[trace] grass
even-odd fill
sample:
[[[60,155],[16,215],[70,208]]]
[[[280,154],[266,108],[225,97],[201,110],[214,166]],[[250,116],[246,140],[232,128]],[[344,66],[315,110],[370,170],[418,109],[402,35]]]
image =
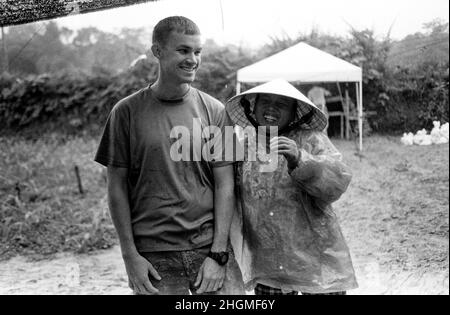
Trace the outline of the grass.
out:
[[[400,144],[399,137],[382,137],[376,136],[365,139],[364,144],[365,148],[362,156],[357,155],[353,143],[341,141],[333,141],[344,155],[345,160],[352,168],[354,176],[349,189],[335,205],[346,237],[354,258],[360,260],[375,261],[384,268],[395,266],[404,270],[448,270],[449,230],[449,144],[426,146],[404,146]]]
[[[373,136],[364,140],[365,149],[362,155],[357,154],[355,143],[333,139],[334,143],[343,154],[345,160],[352,168],[354,176],[349,189],[335,205],[348,244],[355,260],[376,260],[381,267],[397,266],[401,268],[415,270],[422,268],[442,270],[448,270],[449,210],[449,144],[426,147],[403,147],[397,137]],[[87,252],[98,249],[106,249],[117,243],[115,232],[108,214],[106,198],[106,187],[104,169],[92,160],[98,143],[97,139],[86,137],[61,138],[55,135],[34,141],[11,137],[0,139],[0,260],[19,255],[35,258],[45,258],[58,252]],[[74,170],[75,164],[79,167],[85,193],[80,195]]]
[[[33,141],[16,138],[0,138],[0,260],[19,254],[40,258],[63,251],[87,252],[95,249],[108,248],[116,243],[114,230],[108,214],[105,193],[106,184],[103,169],[92,160],[97,144],[95,139],[70,138],[66,139],[54,135]],[[84,193],[80,194],[74,168],[79,167]]]

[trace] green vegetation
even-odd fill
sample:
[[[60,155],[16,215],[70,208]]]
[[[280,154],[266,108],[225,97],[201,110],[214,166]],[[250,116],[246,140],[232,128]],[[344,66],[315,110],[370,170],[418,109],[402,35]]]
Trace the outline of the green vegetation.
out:
[[[81,138],[64,139],[55,134],[35,141],[28,141],[17,138],[0,138],[0,224],[0,259],[5,259],[19,253],[23,254],[45,256],[61,251],[87,252],[93,249],[108,248],[116,243],[114,230],[108,214],[106,196],[106,180],[101,168],[92,159],[97,143],[94,139],[85,140]],[[74,166],[78,166],[83,190],[80,192]]]
[[[380,265],[388,266],[399,265],[404,268],[435,266],[448,269],[448,230],[449,144],[426,147],[416,146],[401,146],[398,138],[374,136],[365,139],[365,150],[361,156],[356,154],[356,145],[350,141],[335,140],[334,143],[343,155],[347,164],[352,165],[353,179],[348,190],[335,206],[354,257],[372,257],[375,248]],[[37,258],[44,258],[55,253],[64,251],[79,252],[108,248],[118,242],[107,210],[106,191],[104,168],[92,161],[98,140],[90,137],[63,137],[55,133],[37,140],[26,140],[16,137],[0,138],[0,256],[0,260],[21,254]],[[79,166],[83,195],[79,190],[74,167]]]
[[[139,62],[131,70],[130,65],[133,60],[147,51],[150,35],[143,29],[124,29],[117,34],[106,33],[94,28],[87,28],[74,32],[51,22],[42,24],[10,28],[7,38],[11,74],[0,76],[0,119],[3,123],[0,128],[5,133],[11,132],[32,135],[45,124],[46,130],[78,133],[90,130],[98,133],[107,115],[114,104],[123,97],[146,86],[157,77],[157,61],[147,52],[148,58]],[[256,53],[232,45],[220,46],[211,40],[206,41],[202,65],[195,85],[224,102],[235,93],[235,71],[301,41],[306,42],[363,68],[364,92],[364,103],[367,110],[376,111],[378,115],[370,117],[370,127],[377,132],[398,133],[432,127],[432,120],[448,121],[449,112],[448,99],[449,68],[448,53],[448,24],[438,20],[425,24],[425,32],[412,35],[399,42],[393,42],[388,37],[379,40],[371,30],[360,31],[352,29],[348,38],[328,36],[314,31],[309,34],[301,34],[295,38],[275,38]],[[350,88],[350,96],[354,97],[353,92]]]

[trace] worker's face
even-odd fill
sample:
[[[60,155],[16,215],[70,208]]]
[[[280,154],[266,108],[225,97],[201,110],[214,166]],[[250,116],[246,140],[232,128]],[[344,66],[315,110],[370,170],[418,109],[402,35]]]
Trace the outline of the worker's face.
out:
[[[195,79],[196,74],[201,62],[201,54],[202,50],[201,37],[200,35],[188,35],[175,32],[171,32],[164,46],[156,45],[152,48],[153,52],[160,62],[161,76],[165,79],[169,80],[175,84],[192,83]]]
[[[276,126],[281,130],[285,128],[293,121],[295,117],[296,107],[296,100],[286,97],[277,95],[269,94],[261,94],[257,97],[254,111],[256,119],[259,125],[266,126]]]

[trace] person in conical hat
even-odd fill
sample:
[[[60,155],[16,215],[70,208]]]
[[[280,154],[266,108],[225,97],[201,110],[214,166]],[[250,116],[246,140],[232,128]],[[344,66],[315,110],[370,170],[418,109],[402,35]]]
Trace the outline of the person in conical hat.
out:
[[[231,241],[242,272],[247,290],[255,290],[256,295],[275,294],[327,294],[340,295],[357,286],[352,260],[332,205],[346,190],[352,178],[350,170],[342,161],[342,157],[323,131],[327,125],[327,118],[311,101],[287,81],[274,80],[233,97],[226,103],[226,109],[237,130],[256,130],[257,138],[252,138],[248,132],[243,133],[242,143],[245,152],[251,144],[262,136],[268,138],[270,154],[275,154],[277,161],[272,171],[262,171],[261,166],[268,161],[250,159],[247,154],[236,164],[237,210],[232,226]],[[278,135],[265,131],[263,127],[277,128]]]

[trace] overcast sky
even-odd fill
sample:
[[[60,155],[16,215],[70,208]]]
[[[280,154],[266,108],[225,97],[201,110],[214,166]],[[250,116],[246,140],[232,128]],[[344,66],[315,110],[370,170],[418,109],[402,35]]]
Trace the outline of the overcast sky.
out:
[[[391,35],[394,39],[400,39],[408,35],[422,30],[423,23],[439,18],[448,22],[449,18],[449,0],[312,0],[308,1],[298,0],[161,0],[161,1],[58,19],[58,23],[76,29],[87,26],[95,26],[106,31],[113,31],[123,27],[152,27],[162,18],[172,15],[184,15],[195,21],[200,27],[205,38],[212,38],[221,43],[231,42],[255,47],[265,43],[272,36],[279,36],[283,34],[294,36],[300,32],[308,32],[313,28],[332,35],[348,35],[349,25],[359,29],[367,28],[373,29],[378,36],[384,36],[393,24]]]

